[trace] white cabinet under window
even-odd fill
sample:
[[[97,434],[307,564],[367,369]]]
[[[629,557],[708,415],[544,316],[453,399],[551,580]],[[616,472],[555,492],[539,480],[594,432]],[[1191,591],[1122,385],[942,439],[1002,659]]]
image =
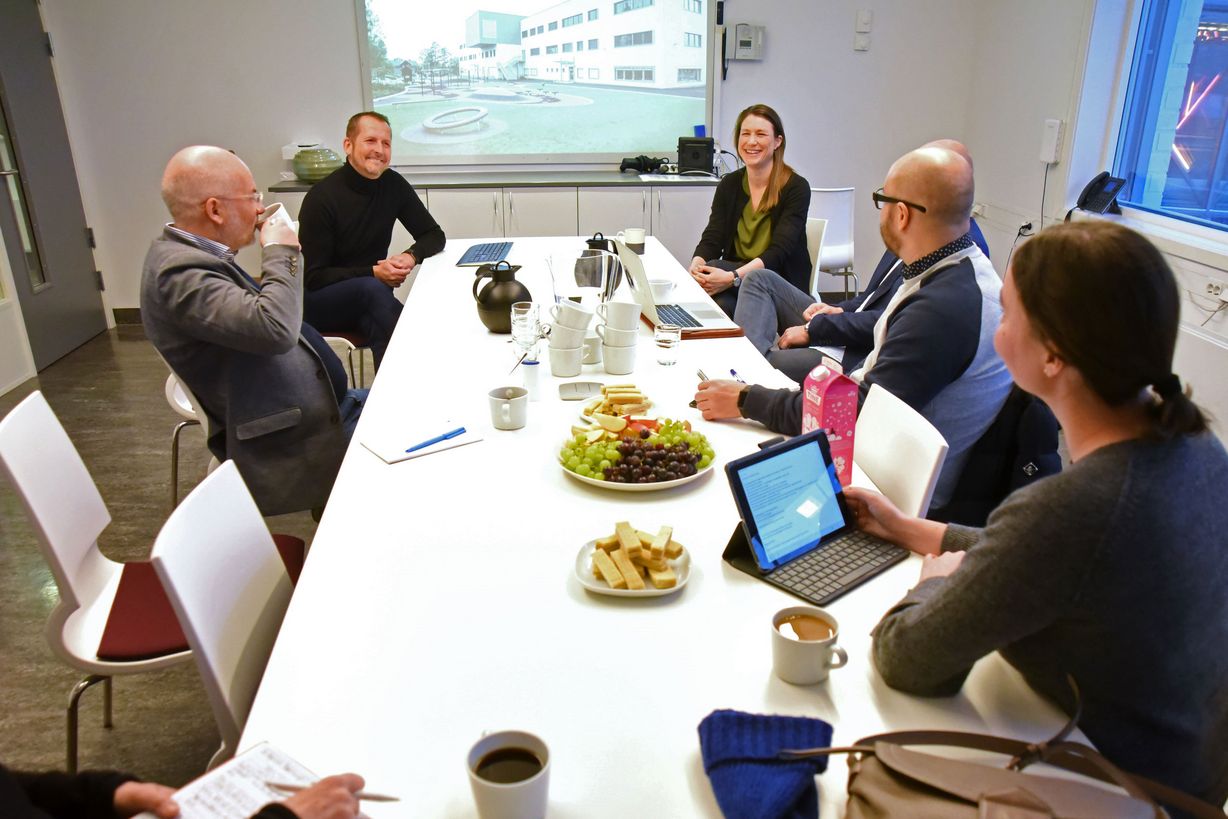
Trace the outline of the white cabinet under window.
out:
[[[498,188],[440,188],[431,190],[428,207],[432,215],[449,239],[458,238],[495,237],[504,236],[503,191]]]
[[[652,232],[684,267],[689,265],[703,230],[707,225],[715,188],[710,186],[694,186],[682,187],[656,186],[651,189],[652,199],[650,203],[651,210]]]
[[[504,213],[504,235],[508,237],[543,236],[573,236],[577,234],[577,189],[573,187],[519,187],[503,189]]]
[[[578,234],[588,237],[599,231],[608,238],[627,228],[652,229],[649,211],[650,189],[646,187],[621,187],[579,187],[578,192]]]

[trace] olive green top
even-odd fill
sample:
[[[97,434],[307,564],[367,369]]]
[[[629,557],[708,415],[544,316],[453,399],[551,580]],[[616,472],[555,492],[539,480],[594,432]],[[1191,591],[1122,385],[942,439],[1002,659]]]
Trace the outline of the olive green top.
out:
[[[737,225],[733,248],[737,259],[745,261],[756,259],[768,249],[771,243],[772,231],[770,212],[757,212],[750,197],[749,182],[749,174],[743,177],[743,192],[747,195],[748,199]]]

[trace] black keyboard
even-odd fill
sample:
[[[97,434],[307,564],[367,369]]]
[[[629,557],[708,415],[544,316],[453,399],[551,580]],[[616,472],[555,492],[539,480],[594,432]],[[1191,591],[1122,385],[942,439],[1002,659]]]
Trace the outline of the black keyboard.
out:
[[[763,576],[765,580],[817,605],[824,605],[908,556],[908,551],[861,531],[853,531],[799,557]]]
[[[693,317],[688,311],[677,305],[657,305],[656,309],[659,321],[657,323],[667,323],[674,324],[680,327],[695,328],[702,326],[700,322]]]
[[[512,246],[512,242],[493,242],[473,245],[465,252],[457,263],[457,266],[475,266],[505,260]]]

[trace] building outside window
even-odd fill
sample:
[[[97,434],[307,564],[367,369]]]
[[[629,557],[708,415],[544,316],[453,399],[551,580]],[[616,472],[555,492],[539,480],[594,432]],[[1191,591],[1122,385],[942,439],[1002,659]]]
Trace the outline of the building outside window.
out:
[[[701,69],[697,68],[693,68],[689,69],[678,69],[677,78],[679,82],[699,82],[702,78]]]
[[[702,13],[702,0],[682,0],[683,7],[685,11],[696,13]]]
[[[563,53],[571,53],[573,50],[573,44],[569,42],[562,45],[562,49]]]
[[[540,52],[540,48],[531,48],[529,54],[530,52],[530,56],[539,56]]]
[[[583,14],[578,14],[566,17],[562,21],[563,27],[567,27],[580,24],[584,21]]]
[[[598,50],[598,39],[595,38],[588,41],[588,46],[589,50]]]
[[[554,31],[558,29],[559,25],[557,21],[553,21],[548,23],[548,31]]]
[[[643,31],[626,34],[616,35],[614,38],[614,46],[617,48],[644,45],[651,45],[653,42],[653,31]]]
[[[615,79],[620,80],[638,82],[653,82],[655,78],[655,69],[651,67],[615,67]]]
[[[575,43],[576,51],[584,51],[584,41],[578,41]]]
[[[521,33],[522,39],[526,38],[531,35],[531,31],[527,30],[522,30]]]
[[[618,0],[614,4],[612,13],[616,15],[634,10],[653,6],[654,0]]]
[[[598,9],[592,9],[587,12],[587,21],[594,21],[598,19]]]
[[[558,46],[556,45],[554,46],[546,46],[546,55],[553,54],[558,54]]]
[[[600,79],[600,73],[599,69],[593,68],[588,68],[588,79]]]
[[[1228,231],[1228,2],[1205,0],[1146,0],[1142,10],[1112,175],[1127,180],[1118,198],[1121,204]]]
[[[702,37],[700,34],[690,33],[684,33],[684,45],[687,47],[702,47]]]

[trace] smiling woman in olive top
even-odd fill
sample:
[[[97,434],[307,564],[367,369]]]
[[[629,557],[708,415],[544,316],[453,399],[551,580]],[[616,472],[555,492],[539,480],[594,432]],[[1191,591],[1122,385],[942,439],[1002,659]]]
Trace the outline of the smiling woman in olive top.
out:
[[[696,249],[689,269],[692,277],[732,317],[742,276],[754,269],[770,269],[803,291],[808,290],[811,267],[806,242],[805,228],[810,199],[809,183],[784,162],[785,132],[779,115],[769,106],[758,104],[748,107],[738,115],[734,133],[739,156],[746,166],[723,177],[716,189],[709,222]]]
[[[1228,454],[1171,370],[1182,296],[1160,251],[1138,234],[1108,221],[1081,221],[1048,228],[1017,250],[1001,291],[1003,314],[994,345],[1019,386],[1045,401],[1062,425],[1073,466],[1010,494],[981,530],[906,517],[879,494],[849,488],[846,492],[860,528],[926,555],[918,584],[883,617],[874,634],[873,659],[888,686],[923,695],[954,695],[977,660],[996,650],[1037,690],[1073,714],[1066,674],[1074,676],[1082,695],[1081,727],[1101,752],[1120,766],[1220,805],[1228,798],[1228,509]]]

